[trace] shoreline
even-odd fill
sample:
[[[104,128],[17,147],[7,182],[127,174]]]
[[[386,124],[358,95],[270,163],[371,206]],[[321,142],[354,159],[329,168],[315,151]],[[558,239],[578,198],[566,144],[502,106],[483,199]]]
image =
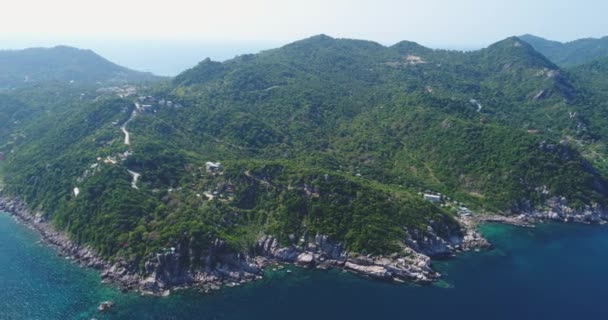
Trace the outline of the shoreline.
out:
[[[34,213],[18,198],[0,196],[0,210],[7,212],[18,222],[35,231],[44,243],[56,250],[58,256],[65,257],[83,267],[92,268],[99,272],[103,283],[112,285],[124,292],[136,292],[142,295],[167,296],[173,291],[193,288],[204,294],[225,287],[235,287],[251,281],[262,279],[264,270],[268,268],[280,268],[283,264],[312,269],[339,269],[373,279],[399,283],[406,282],[430,284],[442,276],[431,267],[432,258],[450,258],[462,252],[490,248],[491,244],[478,233],[478,225],[486,223],[506,224],[526,228],[534,228],[535,224],[551,222],[594,224],[606,224],[608,216],[604,210],[575,211],[565,206],[555,206],[546,211],[535,211],[508,216],[492,214],[462,216],[458,218],[462,233],[454,240],[452,236],[447,241],[431,231],[409,234],[402,255],[380,256],[365,256],[348,253],[342,249],[340,244],[331,243],[326,236],[316,236],[313,242],[302,247],[298,246],[281,247],[277,239],[271,236],[263,236],[254,246],[255,255],[225,251],[225,243],[216,238],[208,258],[220,261],[215,269],[199,269],[184,273],[176,272],[174,263],[180,260],[180,250],[162,253],[148,259],[145,264],[146,274],[141,274],[128,263],[119,259],[113,262],[103,258],[92,248],[76,244],[65,234],[56,230],[44,217],[41,211]]]
[[[415,251],[408,240],[404,250],[404,254],[387,256],[365,256],[353,254],[344,251],[339,244],[332,243],[324,236],[316,236],[314,242],[303,247],[281,247],[273,236],[265,236],[258,240],[255,246],[256,255],[252,256],[245,254],[230,252],[221,252],[224,244],[216,238],[214,258],[224,263],[212,270],[196,270],[185,274],[168,272],[172,269],[172,262],[179,260],[179,252],[166,252],[146,261],[146,274],[134,272],[132,266],[122,260],[108,261],[95,252],[92,248],[76,244],[65,234],[56,230],[43,216],[41,212],[33,214],[19,198],[10,198],[0,195],[0,209],[11,215],[18,221],[39,234],[43,242],[51,246],[59,256],[64,256],[80,266],[94,269],[99,272],[103,283],[114,285],[122,291],[138,292],[142,295],[165,296],[176,290],[196,289],[202,293],[206,293],[226,287],[232,287],[263,278],[263,269],[289,264],[304,268],[339,269],[374,279],[392,282],[409,282],[425,284],[432,283],[442,275],[431,268],[432,257],[451,257],[462,252],[492,247],[477,231],[477,224],[487,222],[509,223],[525,227],[530,225],[517,220],[492,217],[482,219],[472,216],[459,219],[463,233],[455,243],[450,243],[432,233],[409,238],[411,242],[418,246]]]
[[[294,260],[282,255],[294,253],[285,252],[285,248],[276,247],[278,243],[274,237],[265,237],[257,243],[273,254],[282,258],[263,256],[252,257],[253,263],[252,270],[245,276],[217,278],[201,275],[196,275],[193,280],[183,284],[171,285],[160,284],[156,279],[144,278],[139,274],[130,272],[119,262],[113,264],[100,256],[91,247],[78,245],[68,238],[64,233],[56,231],[50,223],[43,219],[40,213],[33,215],[25,205],[17,199],[9,199],[5,197],[0,197],[0,209],[13,217],[15,221],[35,231],[40,236],[41,241],[55,250],[58,256],[67,258],[80,266],[94,269],[99,272],[103,283],[114,285],[124,292],[129,291],[142,293],[142,295],[167,296],[171,291],[187,289],[198,289],[202,292],[207,293],[214,290],[218,290],[225,286],[232,287],[256,280],[262,279],[263,269],[272,267],[276,268],[288,264],[305,268],[330,269],[341,269],[359,275],[375,279],[399,282],[408,282],[430,283],[440,276],[430,268],[430,258],[423,255],[419,255],[420,260],[416,263],[420,270],[400,270],[395,266],[393,272],[402,272],[401,276],[393,277],[387,277],[384,269],[377,264],[389,265],[385,257],[368,258],[363,256],[351,257],[343,260],[325,259],[321,258],[318,264],[315,260],[315,253],[305,252],[298,254]]]
[[[0,195],[0,211],[4,211],[12,216],[17,223],[21,223],[28,228],[35,231],[41,238],[41,242],[51,247],[59,257],[65,257],[82,267],[94,269],[98,271],[102,280],[102,283],[112,285],[124,292],[130,291],[142,293],[142,295],[167,296],[171,290],[178,290],[193,287],[197,285],[181,286],[173,286],[165,290],[148,291],[134,286],[141,282],[139,274],[133,273],[122,267],[120,262],[112,263],[103,258],[93,249],[87,246],[81,246],[75,243],[65,234],[56,230],[51,224],[44,219],[41,213],[33,214],[18,198],[12,199]],[[205,291],[220,289],[222,285],[226,285],[221,281],[207,281]]]

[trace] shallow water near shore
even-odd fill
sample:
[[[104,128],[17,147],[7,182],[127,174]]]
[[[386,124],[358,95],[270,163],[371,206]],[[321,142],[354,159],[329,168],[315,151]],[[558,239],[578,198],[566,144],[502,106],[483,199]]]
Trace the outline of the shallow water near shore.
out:
[[[539,319],[608,318],[608,308],[603,305],[608,292],[608,227],[558,224],[549,224],[530,229],[499,225],[483,225],[483,232],[496,247],[490,251],[464,254],[450,260],[435,262],[434,267],[444,274],[442,280],[431,286],[386,283],[370,280],[339,271],[306,270],[290,268],[268,272],[263,280],[209,294],[199,294],[193,290],[176,293],[167,298],[142,297],[132,293],[126,294],[100,283],[99,274],[92,270],[84,269],[57,255],[52,249],[38,242],[39,238],[35,232],[16,222],[7,214],[0,214],[0,319],[237,319],[446,319]],[[102,314],[96,311],[99,302],[110,299],[116,304],[108,313]]]

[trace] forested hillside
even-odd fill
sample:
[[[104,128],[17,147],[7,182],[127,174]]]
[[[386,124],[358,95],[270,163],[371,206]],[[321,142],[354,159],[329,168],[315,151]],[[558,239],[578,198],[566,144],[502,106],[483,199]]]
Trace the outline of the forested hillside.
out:
[[[138,88],[138,94],[116,97],[115,92],[66,89],[66,102],[48,104],[44,113],[23,106],[23,97],[11,92],[0,98],[1,120],[16,123],[33,114],[43,114],[25,126],[0,128],[3,137],[19,132],[19,138],[0,144],[7,156],[2,166],[4,193],[20,197],[80,242],[91,245],[109,259],[121,257],[142,265],[147,256],[188,240],[198,251],[209,249],[214,239],[225,240],[233,251],[249,252],[261,235],[273,235],[284,245],[323,234],[352,252],[382,254],[401,252],[408,234],[433,230],[446,238],[462,233],[457,214],[465,206],[480,214],[492,213],[509,214],[544,210],[551,199],[558,199],[574,211],[608,204],[605,128],[604,77],[597,65],[565,71],[518,38],[508,38],[482,50],[467,53],[429,49],[408,41],[388,47],[369,41],[341,39],[320,35],[254,55],[243,55],[222,63],[207,59],[169,81]],[[423,200],[422,193],[442,193],[443,203],[433,203]],[[42,101],[42,96],[26,95]]]
[[[586,38],[564,43],[556,41],[553,41],[532,35],[525,35],[520,38],[529,43],[538,51],[560,66],[565,67],[570,67],[584,64],[599,58],[608,56],[608,37],[597,38]]]
[[[56,82],[84,84],[105,83],[123,84],[128,82],[145,81],[156,81],[157,77],[149,73],[134,71],[117,65],[89,50],[85,50],[64,46],[59,46],[51,48],[32,48],[21,50],[6,50],[0,51],[0,89],[20,87],[50,82]]]

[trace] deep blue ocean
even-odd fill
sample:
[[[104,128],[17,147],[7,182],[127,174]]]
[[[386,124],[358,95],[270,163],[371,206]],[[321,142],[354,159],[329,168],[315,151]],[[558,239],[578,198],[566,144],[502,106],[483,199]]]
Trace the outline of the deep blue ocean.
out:
[[[435,267],[444,274],[443,280],[431,286],[420,286],[379,282],[338,271],[305,270],[294,268],[268,272],[264,280],[234,288],[227,288],[211,294],[202,294],[192,291],[176,293],[167,298],[147,297],[122,293],[111,287],[101,284],[99,275],[94,271],[80,268],[55,254],[53,250],[39,243],[39,237],[32,231],[17,223],[7,214],[0,214],[0,320],[27,319],[260,319],[464,319],[608,319],[608,227],[558,224],[547,224],[534,229],[528,229],[499,225],[485,225],[482,230],[495,246],[493,250],[461,255],[456,258],[434,263]],[[116,305],[104,315],[96,311],[99,302],[111,299]]]

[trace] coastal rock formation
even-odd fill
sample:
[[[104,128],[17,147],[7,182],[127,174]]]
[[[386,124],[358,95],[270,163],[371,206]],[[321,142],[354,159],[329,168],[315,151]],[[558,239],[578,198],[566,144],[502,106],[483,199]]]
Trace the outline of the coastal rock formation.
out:
[[[42,213],[33,214],[21,200],[0,197],[0,209],[9,212],[42,235],[43,239],[58,250],[59,254],[67,256],[83,266],[99,269],[104,282],[113,283],[125,290],[135,290],[146,294],[165,295],[172,289],[196,286],[205,291],[218,289],[223,285],[233,285],[261,278],[264,268],[274,263],[291,263],[302,267],[329,268],[340,268],[359,274],[382,280],[429,282],[441,276],[431,268],[431,256],[443,256],[474,247],[487,247],[487,242],[475,231],[475,224],[468,224],[461,222],[461,228],[445,228],[438,222],[423,232],[409,232],[400,252],[388,256],[376,255],[362,255],[348,252],[341,243],[332,241],[327,235],[314,235],[297,240],[295,236],[290,237],[291,244],[282,244],[275,236],[267,235],[261,236],[248,253],[241,253],[232,251],[223,240],[216,239],[202,251],[195,250],[193,244],[197,239],[182,239],[173,247],[145,258],[142,271],[136,264],[120,259],[112,263],[105,260],[91,248],[74,243],[64,234],[55,230],[45,219]]]
[[[75,260],[84,266],[99,269],[109,266],[94,250],[86,246],[79,245],[70,240],[65,234],[55,231],[45,219],[44,215],[41,213],[32,214],[25,204],[18,199],[12,199],[0,198],[0,210],[4,210],[11,213],[23,222],[40,233],[44,240],[51,245],[59,250],[59,253]]]
[[[109,301],[104,301],[98,306],[98,310],[99,312],[103,312],[107,311],[111,308],[113,307],[113,302]]]
[[[598,204],[586,205],[577,208],[570,205],[566,198],[554,196],[548,199],[545,203],[544,207],[540,208],[533,208],[528,201],[524,201],[519,203],[515,206],[511,210],[514,215],[518,215],[518,219],[531,222],[542,221],[547,221],[572,222],[590,224],[603,224],[608,222],[608,208]]]
[[[173,247],[146,257],[141,271],[135,263],[119,259],[111,263],[104,259],[93,249],[73,242],[64,234],[55,230],[47,221],[41,212],[32,213],[20,199],[0,197],[0,210],[8,211],[25,224],[39,232],[45,241],[57,249],[59,253],[84,266],[100,270],[103,281],[116,284],[125,290],[134,290],[153,295],[168,295],[172,289],[196,286],[205,291],[218,289],[224,285],[233,285],[261,278],[264,268],[275,263],[288,263],[311,268],[339,268],[376,279],[400,281],[430,282],[441,276],[431,268],[431,257],[446,257],[462,251],[490,247],[489,243],[477,232],[477,225],[482,222],[506,223],[529,228],[536,222],[547,220],[584,223],[603,223],[608,221],[608,210],[598,205],[582,207],[577,209],[570,207],[564,198],[553,197],[548,200],[544,209],[531,209],[525,202],[518,205],[516,215],[509,216],[489,215],[469,215],[459,217],[457,226],[432,221],[425,230],[407,230],[401,252],[387,256],[362,255],[348,252],[341,243],[333,241],[326,235],[307,236],[298,239],[293,235],[289,237],[288,244],[282,243],[272,235],[262,235],[247,253],[233,252],[222,239],[215,239],[201,252],[194,249],[195,239],[182,239]]]
[[[256,252],[269,259],[295,264],[307,267],[330,268],[341,268],[374,278],[416,281],[425,282],[431,281],[440,275],[430,268],[430,258],[405,246],[402,253],[385,256],[359,255],[345,251],[342,244],[333,242],[325,235],[317,235],[309,242],[302,246],[293,245],[285,247],[281,247],[278,240],[274,237],[268,235],[261,238],[256,244]]]
[[[177,247],[169,249],[165,252],[152,255],[147,258],[144,267],[144,271],[138,284],[141,290],[150,293],[156,293],[171,288],[176,288],[197,285],[206,290],[216,289],[223,284],[232,283],[240,283],[257,279],[261,276],[263,265],[244,254],[231,252],[223,241],[216,239],[208,249],[201,255],[196,254],[192,251],[188,242],[181,242]]]
[[[458,219],[460,228],[450,228],[449,226],[435,222],[430,223],[425,230],[406,230],[407,237],[404,242],[415,251],[431,257],[443,257],[450,256],[458,252],[467,251],[476,248],[486,248],[491,247],[489,243],[477,230],[477,225],[472,217],[468,216],[463,216]]]

